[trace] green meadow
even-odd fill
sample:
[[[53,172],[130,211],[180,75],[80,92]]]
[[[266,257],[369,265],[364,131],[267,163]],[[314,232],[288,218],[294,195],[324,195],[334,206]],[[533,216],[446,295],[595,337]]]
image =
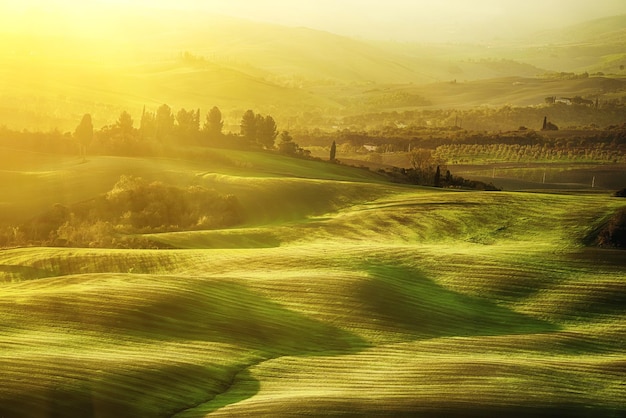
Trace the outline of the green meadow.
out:
[[[374,172],[335,164],[286,157],[273,153],[206,149],[203,158],[62,157],[3,149],[0,205],[5,223],[26,222],[57,203],[70,206],[108,192],[123,174],[183,187],[200,186],[236,196],[241,207],[242,223],[225,229],[146,233],[141,236],[168,249],[21,247],[0,249],[0,417],[98,416],[102,417],[311,416],[622,416],[626,411],[626,284],[624,251],[585,245],[587,237],[626,203],[607,192],[532,193],[449,190],[394,184]]]
[[[0,7],[0,176],[0,418],[249,417],[619,417],[626,416],[626,253],[611,239],[623,231],[626,201],[611,194],[625,186],[626,14],[575,23],[564,6],[562,15],[524,5],[528,12],[501,21],[473,3],[466,13],[492,23],[493,40],[450,18],[462,2],[448,2],[439,32],[459,31],[458,41],[400,41],[381,26],[376,41],[346,36],[261,17],[274,4],[276,18],[299,2],[247,2],[250,16],[226,17],[210,9],[236,2],[119,2],[34,1]],[[364,26],[377,26],[368,1],[343,15],[338,4],[316,2],[315,11],[323,21],[349,22],[365,15]],[[416,15],[437,22],[436,10],[422,4],[396,22],[427,35]],[[507,21],[539,28],[551,16],[547,30],[505,35]],[[472,179],[492,184],[501,191],[468,190]]]

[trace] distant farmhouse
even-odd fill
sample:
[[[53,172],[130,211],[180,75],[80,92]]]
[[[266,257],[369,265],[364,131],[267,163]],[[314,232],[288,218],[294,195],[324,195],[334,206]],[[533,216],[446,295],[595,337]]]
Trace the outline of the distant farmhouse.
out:
[[[585,99],[579,96],[571,97],[564,97],[558,98],[555,96],[545,97],[546,104],[561,104],[570,105],[574,104],[592,106],[597,105],[597,99],[594,104],[594,101],[589,99]]]

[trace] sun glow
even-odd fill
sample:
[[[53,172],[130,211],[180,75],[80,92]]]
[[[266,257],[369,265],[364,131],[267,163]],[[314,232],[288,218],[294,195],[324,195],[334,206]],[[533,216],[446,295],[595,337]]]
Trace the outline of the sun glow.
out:
[[[209,1],[193,0],[90,0],[79,2],[71,0],[28,0],[20,2],[5,2],[0,7],[3,30],[16,30],[33,32],[74,30],[77,36],[99,35],[116,32],[115,22],[136,11],[157,10],[187,11],[218,14],[292,26],[304,26],[342,34],[369,38],[407,40],[434,40],[471,39],[477,36],[492,36],[569,24],[574,22],[606,16],[626,13],[626,4],[621,0],[602,0],[594,2],[585,2],[528,0],[524,2],[513,0],[478,0],[470,2],[462,0],[432,1],[389,0],[383,3],[371,0],[302,0],[286,2],[279,0],[256,1],[252,0]]]
[[[84,112],[92,112],[101,123],[114,121],[122,110],[129,110],[136,118],[144,105],[155,107],[163,103],[179,107],[203,107],[222,104],[238,110],[272,98],[272,105],[304,103],[318,109],[336,106],[335,98],[315,100],[304,87],[303,81],[422,83],[459,77],[457,64],[431,62],[431,56],[411,51],[418,59],[406,63],[399,55],[376,49],[367,40],[415,41],[422,43],[487,45],[553,26],[556,14],[561,25],[593,17],[626,12],[626,3],[607,0],[589,4],[554,1],[544,5],[535,0],[525,2],[485,0],[470,2],[458,0],[436,1],[389,0],[382,5],[379,1],[336,0],[263,1],[241,0],[222,1],[168,0],[84,0],[28,0],[0,3],[0,57],[3,75],[0,79],[0,98],[22,111],[3,110],[8,124],[21,128],[43,114],[50,122],[37,121],[39,127],[67,129],[75,125]],[[447,63],[467,59],[469,49],[464,46],[452,52],[462,55],[442,57]],[[404,94],[404,100],[413,99],[423,105],[420,94]],[[390,72],[384,62],[396,64]],[[507,59],[526,61],[514,56]]]

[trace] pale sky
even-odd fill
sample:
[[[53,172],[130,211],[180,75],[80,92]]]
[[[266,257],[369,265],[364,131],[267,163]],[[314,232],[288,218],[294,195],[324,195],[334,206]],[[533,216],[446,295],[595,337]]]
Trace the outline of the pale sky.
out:
[[[104,5],[138,8],[155,7],[166,9],[196,10],[291,26],[303,26],[355,37],[401,41],[410,40],[462,40],[468,37],[476,38],[514,35],[523,32],[538,31],[596,18],[626,13],[626,0],[388,0],[80,0],[30,0],[12,1],[0,1],[0,10],[8,20],[11,12],[24,13],[28,11],[65,10],[90,9],[95,10]]]

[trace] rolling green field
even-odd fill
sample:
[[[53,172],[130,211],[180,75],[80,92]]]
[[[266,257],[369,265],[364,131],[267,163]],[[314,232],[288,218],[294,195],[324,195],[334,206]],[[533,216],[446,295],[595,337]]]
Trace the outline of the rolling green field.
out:
[[[391,184],[371,171],[262,153],[213,150],[202,160],[109,157],[71,158],[3,150],[0,174],[2,222],[24,222],[55,203],[74,204],[110,190],[123,173],[176,185],[200,185],[236,195],[242,207],[244,223],[229,229],[144,234],[148,238],[173,249],[18,248],[0,249],[0,417],[92,416],[97,417],[314,416],[623,416],[626,412],[626,258],[623,251],[583,246],[584,237],[626,203],[605,193],[578,192],[565,194],[457,191]]]

